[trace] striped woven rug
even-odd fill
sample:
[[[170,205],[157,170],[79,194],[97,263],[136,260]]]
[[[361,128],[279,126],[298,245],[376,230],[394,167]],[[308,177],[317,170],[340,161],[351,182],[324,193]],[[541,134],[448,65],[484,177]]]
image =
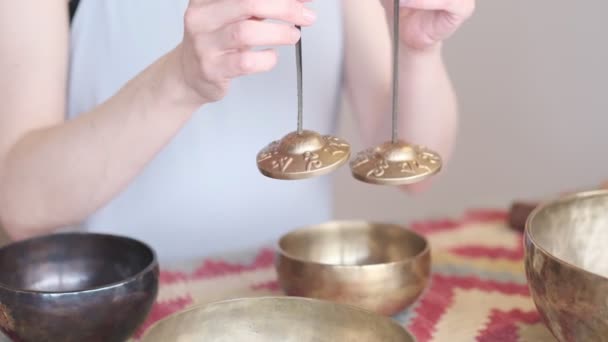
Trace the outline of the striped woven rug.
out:
[[[524,273],[522,234],[508,228],[506,222],[507,213],[503,211],[477,210],[469,212],[459,219],[436,220],[410,223],[409,228],[428,237],[432,247],[433,273],[429,286],[417,303],[394,318],[400,322],[422,342],[433,341],[555,341],[542,323],[530,297]],[[275,295],[282,295],[277,283],[273,262],[274,254],[272,247],[260,248],[203,259],[163,269],[161,273],[161,285],[158,299],[148,319],[138,332],[138,337],[155,322],[173,313],[193,305],[231,298]]]

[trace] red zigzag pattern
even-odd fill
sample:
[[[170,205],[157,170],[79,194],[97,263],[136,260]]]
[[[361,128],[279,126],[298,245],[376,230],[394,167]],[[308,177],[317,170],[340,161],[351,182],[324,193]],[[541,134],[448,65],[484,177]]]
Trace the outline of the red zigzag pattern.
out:
[[[508,295],[518,295],[529,296],[529,290],[527,286],[513,283],[503,283],[490,280],[483,280],[476,277],[465,277],[447,276],[435,274],[432,278],[430,287],[421,299],[416,308],[416,316],[409,325],[410,331],[417,336],[420,342],[430,341],[432,337],[436,325],[453,302],[454,289],[458,288],[465,289],[476,289],[488,292],[496,291]],[[490,324],[485,331],[488,332],[493,332],[495,325]],[[538,314],[533,312],[534,319],[538,319]],[[513,318],[509,318],[511,323],[513,323]]]
[[[505,283],[471,277],[448,276],[434,273],[430,286],[415,308],[415,314],[409,325],[409,329],[422,342],[431,341],[436,325],[453,302],[454,288],[476,289],[488,292],[496,291],[506,295],[513,294],[529,296],[528,286],[512,283]],[[272,267],[275,253],[272,249],[265,248],[261,250],[250,264],[240,264],[217,260],[206,260],[193,273],[161,271],[160,276],[161,286],[185,281],[207,279],[232,274]],[[478,341],[517,341],[517,329],[516,322],[535,323],[540,319],[536,312],[523,312],[515,310],[507,312],[494,310],[486,327],[478,335]],[[468,212],[461,220],[440,220],[416,222],[409,225],[410,229],[426,235],[457,229],[472,223],[504,221],[507,215],[505,211],[482,210]],[[523,259],[523,244],[518,244],[516,249],[492,248],[476,245],[473,240],[471,245],[452,249],[448,252],[464,257],[475,259],[480,257],[515,261]],[[177,299],[162,303],[156,303],[147,321],[140,329],[140,334],[153,323],[193,303],[192,297],[187,295]],[[276,280],[261,284],[249,284],[250,289],[262,289],[274,291],[281,291]]]
[[[416,316],[409,325],[410,331],[417,336],[420,342],[430,341],[434,330],[435,326],[452,303],[454,294],[454,289],[458,288],[465,289],[476,289],[488,292],[496,291],[508,295],[518,295],[529,296],[528,286],[511,283],[502,283],[490,280],[483,280],[476,277],[462,277],[446,276],[435,274],[432,278],[430,288],[421,299],[416,308]],[[497,329],[499,320],[493,319],[485,331],[493,332]],[[506,313],[502,318],[513,324],[515,319],[519,318],[515,313],[513,317]],[[530,313],[535,320],[539,319],[537,313]]]
[[[540,318],[537,312],[523,312],[520,310],[513,310],[506,312],[497,310],[493,310],[490,317],[490,321],[485,329],[480,332],[477,341],[482,342],[511,341],[519,341],[518,329],[516,325],[517,322],[522,322],[528,324],[534,324],[540,322]]]

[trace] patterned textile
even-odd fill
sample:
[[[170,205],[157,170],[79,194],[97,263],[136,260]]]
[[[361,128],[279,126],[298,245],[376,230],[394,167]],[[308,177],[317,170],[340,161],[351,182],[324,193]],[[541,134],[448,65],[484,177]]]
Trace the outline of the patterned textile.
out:
[[[439,220],[411,223],[409,228],[427,236],[431,245],[433,265],[432,279],[426,291],[414,305],[394,318],[406,326],[420,341],[555,341],[542,323],[530,297],[524,273],[522,234],[508,228],[506,222],[507,212],[482,210],[469,212],[458,220]],[[259,249],[224,255],[166,268],[161,273],[161,284],[158,300],[149,317],[138,333],[138,337],[152,324],[170,314],[193,305],[237,297],[272,296],[281,295],[273,265],[274,252],[272,247],[267,246]]]

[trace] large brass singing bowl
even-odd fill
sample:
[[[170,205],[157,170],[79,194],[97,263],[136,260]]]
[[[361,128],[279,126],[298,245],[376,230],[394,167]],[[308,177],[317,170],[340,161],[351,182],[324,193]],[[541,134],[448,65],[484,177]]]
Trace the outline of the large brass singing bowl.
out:
[[[402,311],[416,301],[426,287],[429,278],[431,258],[429,244],[424,237],[399,225],[358,221],[334,221],[293,231],[280,238],[276,266],[280,285],[287,295],[320,299],[358,306],[385,315],[392,315]]]
[[[153,325],[144,336],[141,342],[234,342],[288,342],[292,341],[303,342],[335,342],[339,341],[358,342],[415,342],[415,338],[396,322],[391,319],[354,307],[329,302],[293,297],[263,297],[231,300],[194,307],[168,317]]]
[[[539,206],[528,218],[525,234],[525,268],[532,296],[536,306],[548,328],[559,341],[608,341],[608,191],[594,191],[576,194]]]

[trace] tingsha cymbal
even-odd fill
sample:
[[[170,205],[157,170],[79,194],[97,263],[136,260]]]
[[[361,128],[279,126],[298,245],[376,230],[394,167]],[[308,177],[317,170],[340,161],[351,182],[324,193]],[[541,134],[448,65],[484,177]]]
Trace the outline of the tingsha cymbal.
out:
[[[399,17],[400,5],[399,0],[394,0],[393,5],[393,59],[392,81],[393,85],[392,96],[392,140],[381,145],[358,153],[356,157],[350,164],[351,171],[354,178],[367,183],[382,185],[405,185],[419,182],[439,172],[442,166],[442,161],[439,155],[435,152],[419,145],[410,144],[398,139],[398,126],[397,121],[398,115],[398,71],[399,39]]]
[[[272,142],[257,155],[257,164],[261,173],[268,177],[278,179],[293,180],[309,178],[327,174],[342,166],[350,157],[350,146],[345,140],[329,135],[321,135],[312,131],[304,130],[300,133],[294,132],[288,134],[280,140]]]
[[[439,172],[442,166],[442,161],[440,157],[437,153],[419,145],[411,145],[401,141],[394,142],[387,142],[377,147],[371,148],[358,153],[356,157],[350,164],[353,177],[363,182],[380,185],[403,185],[416,183],[425,179]]]
[[[350,145],[345,140],[329,135],[322,135],[316,132],[303,129],[302,45],[301,38],[296,45],[297,84],[298,98],[297,130],[286,135],[280,140],[271,142],[257,154],[257,166],[262,174],[271,178],[289,180],[295,180],[309,178],[324,175],[335,170],[344,164],[350,157]]]

